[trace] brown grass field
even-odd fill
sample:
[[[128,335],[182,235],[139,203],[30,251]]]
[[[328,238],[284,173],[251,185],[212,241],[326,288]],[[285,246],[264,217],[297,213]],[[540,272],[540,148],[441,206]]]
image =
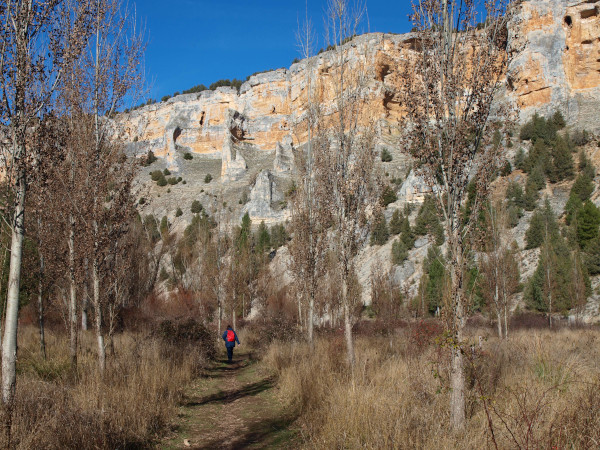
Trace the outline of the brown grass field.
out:
[[[424,324],[413,324],[391,337],[357,337],[357,363],[353,375],[344,362],[343,340],[338,336],[319,339],[313,352],[306,343],[272,344],[263,360],[279,377],[280,393],[300,415],[299,421],[308,448],[473,448],[599,448],[600,441],[600,332],[592,329],[530,330],[517,331],[505,342],[491,336],[484,340],[480,349],[478,336],[490,335],[490,330],[472,330],[473,349],[467,344],[468,371],[467,425],[463,433],[450,432],[448,379],[449,369],[448,351]]]
[[[467,426],[463,432],[450,432],[448,379],[449,371],[448,349],[444,347],[442,328],[436,321],[408,323],[387,336],[375,336],[373,330],[360,332],[356,339],[357,363],[353,373],[346,364],[343,336],[333,332],[320,334],[313,351],[303,340],[284,342],[276,340],[264,350],[260,370],[276,376],[276,393],[290,414],[299,417],[294,424],[305,448],[478,448],[599,448],[600,439],[600,329],[524,329],[513,332],[507,341],[499,341],[488,328],[471,329],[469,340],[464,346],[468,362]],[[166,343],[153,333],[127,332],[117,336],[104,380],[98,376],[92,335],[83,335],[77,374],[70,370],[66,336],[48,333],[48,359],[41,359],[36,328],[22,327],[20,338],[17,393],[9,436],[5,425],[0,436],[0,446],[22,449],[43,448],[153,448],[177,421],[177,410],[185,389],[207,364],[207,354],[176,343]],[[252,342],[251,328],[239,332],[243,343]]]

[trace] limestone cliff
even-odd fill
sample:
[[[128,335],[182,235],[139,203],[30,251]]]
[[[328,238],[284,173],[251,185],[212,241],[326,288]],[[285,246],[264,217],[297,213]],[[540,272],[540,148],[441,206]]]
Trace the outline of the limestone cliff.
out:
[[[122,136],[126,141],[138,143],[133,147],[139,154],[151,148],[157,156],[165,158],[176,169],[178,152],[185,151],[206,155],[219,156],[232,133],[236,141],[250,143],[258,149],[273,151],[290,136],[293,126],[302,115],[305,91],[305,71],[308,65],[325,79],[320,94],[324,107],[332,102],[332,90],[328,82],[334,69],[334,52],[326,52],[293,65],[288,69],[281,69],[252,76],[241,88],[239,94],[235,89],[223,87],[197,94],[181,95],[121,116],[117,120]],[[507,95],[505,99],[517,105],[521,113],[521,120],[527,120],[536,110],[545,113],[561,109],[568,121],[598,132],[600,123],[596,118],[600,95],[600,0],[573,1],[557,0],[529,0],[519,4],[509,28],[511,46],[519,51],[507,75]],[[352,65],[363,64],[373,69],[370,90],[371,94],[367,113],[376,122],[382,140],[397,127],[400,118],[400,106],[392,93],[398,82],[398,70],[414,36],[410,34],[396,35],[375,33],[357,37],[349,43]],[[238,115],[237,123],[230,127],[230,110]]]

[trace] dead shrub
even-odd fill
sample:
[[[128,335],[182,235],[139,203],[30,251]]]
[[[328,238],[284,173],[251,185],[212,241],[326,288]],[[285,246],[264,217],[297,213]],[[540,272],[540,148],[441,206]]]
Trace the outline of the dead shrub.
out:
[[[194,361],[201,361],[214,360],[217,354],[217,350],[215,344],[214,334],[204,325],[191,318],[178,323],[167,320],[160,323],[153,334],[161,342],[164,357],[168,359],[172,359],[176,361],[182,361],[194,354]]]
[[[246,328],[248,336],[247,341],[248,345],[259,353],[263,353],[271,343],[282,343],[299,340],[302,336],[298,329],[294,320],[287,315],[281,314],[274,314],[263,317],[248,323]]]

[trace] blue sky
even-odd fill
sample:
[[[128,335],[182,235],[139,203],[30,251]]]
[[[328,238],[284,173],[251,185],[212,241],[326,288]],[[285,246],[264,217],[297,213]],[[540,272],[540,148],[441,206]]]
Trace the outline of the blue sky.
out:
[[[299,56],[296,44],[296,35],[298,19],[302,20],[305,14],[305,0],[135,0],[138,19],[145,21],[149,43],[145,58],[145,66],[151,98],[159,99],[165,95],[184,90],[201,83],[207,85],[220,79],[229,78],[245,79],[247,75],[260,71],[290,66],[293,59]],[[367,4],[370,31],[403,33],[409,31],[412,25],[407,21],[411,3],[407,0],[369,0]],[[323,36],[323,16],[326,0],[309,0],[308,9],[319,39],[319,47],[325,47]],[[362,32],[368,29],[366,20]]]

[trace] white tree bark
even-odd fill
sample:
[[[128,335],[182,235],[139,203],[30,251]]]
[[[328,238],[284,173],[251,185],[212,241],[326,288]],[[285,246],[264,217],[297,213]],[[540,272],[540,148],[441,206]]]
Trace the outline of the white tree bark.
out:
[[[70,352],[71,369],[75,369],[77,366],[77,311],[76,292],[75,269],[75,221],[72,212],[69,216],[69,227],[70,227],[68,244],[69,252],[69,275],[70,291],[69,306],[68,310],[69,314]]]
[[[17,335],[19,303],[21,268],[24,233],[24,222],[26,187],[26,176],[25,169],[21,167],[18,171],[15,209],[13,219],[13,226],[11,244],[11,250],[7,297],[5,328],[2,346],[2,397],[4,405],[11,405],[14,398],[16,379]],[[23,147],[17,146],[14,151],[15,158],[18,162],[23,154]]]

